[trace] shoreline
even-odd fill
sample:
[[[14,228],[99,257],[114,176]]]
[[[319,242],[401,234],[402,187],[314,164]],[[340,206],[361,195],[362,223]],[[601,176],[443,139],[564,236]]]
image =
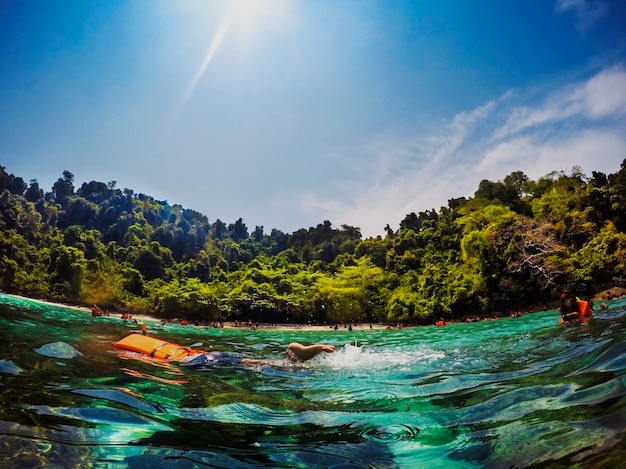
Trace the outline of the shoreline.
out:
[[[253,328],[244,323],[236,323],[234,321],[218,322],[224,325],[216,328],[235,329],[243,329],[287,331],[322,331],[335,332],[335,324],[317,324],[291,324],[279,323],[275,324],[267,323],[253,323]],[[87,307],[29,297],[17,294],[0,292],[5,295],[50,306],[60,307],[91,314],[91,308]],[[350,324],[353,330],[380,330],[399,329],[396,325],[381,323],[371,323],[341,324],[337,323],[337,331],[349,331]],[[558,308],[559,303],[555,300],[554,302],[531,306],[514,310],[522,316],[539,312],[554,310]],[[604,302],[607,293],[612,293],[618,297],[626,295],[626,288],[614,287],[596,293],[590,297],[595,302]],[[129,319],[138,323],[163,323],[162,319],[143,313],[131,314]],[[486,321],[509,316],[513,311],[512,312],[487,315],[479,315]],[[207,324],[196,324],[189,322],[189,327],[208,328],[215,328]],[[422,327],[426,325],[410,325],[401,325],[400,329]],[[180,317],[171,320],[167,320],[165,324],[170,323],[181,323]],[[462,320],[446,320],[445,324],[462,323]],[[116,312],[107,317],[115,317],[119,315],[120,321],[123,313]],[[437,320],[433,319],[432,327],[437,325]]]
[[[334,331],[334,325],[329,325],[287,324],[279,323],[275,324],[267,323],[254,323],[256,328],[262,330],[292,330],[315,331]],[[17,294],[2,292],[4,295],[45,305],[65,308],[89,314],[91,314],[91,307],[81,306],[29,297]],[[130,319],[139,323],[162,323],[162,319],[143,313],[131,313]],[[385,330],[389,327],[394,328],[386,324],[378,323],[372,323],[372,329],[368,323],[361,323],[357,324],[353,324],[353,329],[362,330]],[[250,329],[244,322],[236,326],[234,321],[222,322],[224,329]],[[206,324],[195,325],[193,322],[189,322],[188,327],[209,328],[214,328]],[[121,320],[122,313],[116,312],[104,317],[117,317]],[[180,319],[167,320],[166,324],[173,323],[180,324]],[[338,324],[338,330],[347,330],[348,323],[344,329],[343,323],[340,327]],[[420,326],[404,326],[407,327],[422,327]]]
[[[1,292],[4,295],[29,301],[45,305],[56,307],[60,307],[91,314],[91,307],[73,305],[65,303],[46,300],[24,296],[23,295]],[[158,318],[145,314],[133,314],[131,319],[136,319],[137,321],[161,322]],[[121,316],[122,313],[114,312],[109,317]]]

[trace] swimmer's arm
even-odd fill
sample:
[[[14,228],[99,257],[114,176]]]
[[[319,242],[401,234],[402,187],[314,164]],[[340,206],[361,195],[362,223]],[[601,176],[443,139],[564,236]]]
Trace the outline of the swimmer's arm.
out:
[[[288,360],[294,362],[301,362],[309,360],[313,358],[322,352],[331,353],[335,351],[335,347],[333,345],[319,344],[315,344],[307,346],[295,342],[288,345],[287,354]]]

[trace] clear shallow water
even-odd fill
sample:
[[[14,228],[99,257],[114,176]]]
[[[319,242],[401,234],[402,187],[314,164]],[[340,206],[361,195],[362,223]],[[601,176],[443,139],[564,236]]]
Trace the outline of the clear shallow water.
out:
[[[92,318],[89,314],[0,294],[0,403],[0,467],[191,468],[232,468],[275,467],[279,468],[550,467],[621,467],[626,455],[626,300],[615,300],[588,325],[559,326],[556,310],[496,321],[385,331],[256,331],[149,325],[148,334],[185,345],[224,351],[260,362],[249,368],[228,364],[190,368],[159,362],[113,348],[116,341],[139,327],[114,317]],[[333,343],[338,351],[297,367],[284,362],[286,344],[292,341]]]

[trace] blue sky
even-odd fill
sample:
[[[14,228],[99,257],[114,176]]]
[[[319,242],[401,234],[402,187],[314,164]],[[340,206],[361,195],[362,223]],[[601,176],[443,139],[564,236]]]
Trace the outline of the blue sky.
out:
[[[406,214],[446,206],[448,199],[472,195],[481,179],[500,180],[513,171],[523,171],[532,179],[579,165],[589,177],[592,171],[615,173],[626,155],[626,2],[603,0],[434,0],[430,1],[246,0],[132,0],[82,1],[1,0],[0,15],[0,165],[29,182],[33,178],[47,191],[66,169],[74,173],[77,188],[85,181],[117,181],[117,188],[129,188],[204,213],[212,221],[234,222],[241,216],[251,232],[256,225],[290,232],[329,220],[337,229],[343,224],[360,227],[365,237],[383,234],[387,223],[395,230]]]

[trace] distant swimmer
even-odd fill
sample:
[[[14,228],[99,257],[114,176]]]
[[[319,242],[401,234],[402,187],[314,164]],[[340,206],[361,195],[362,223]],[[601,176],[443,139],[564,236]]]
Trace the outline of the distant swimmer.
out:
[[[592,316],[592,309],[589,302],[578,299],[576,296],[568,292],[564,292],[561,294],[559,311],[561,315],[561,324],[576,320],[579,320],[583,322],[588,322]]]

